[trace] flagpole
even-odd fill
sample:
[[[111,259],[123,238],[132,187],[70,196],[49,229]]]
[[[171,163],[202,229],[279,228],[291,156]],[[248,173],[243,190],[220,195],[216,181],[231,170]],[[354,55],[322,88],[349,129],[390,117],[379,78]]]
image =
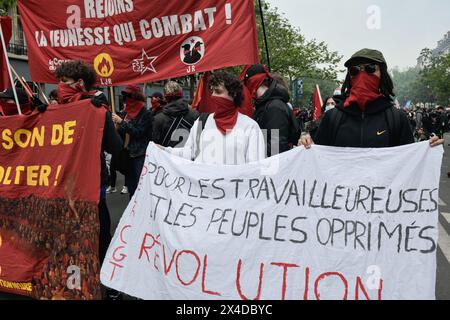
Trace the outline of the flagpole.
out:
[[[18,112],[18,114],[22,114],[17,94],[12,75],[11,70],[9,59],[7,53],[5,41],[3,31],[0,22],[0,35],[2,47],[3,47],[3,51],[7,65],[8,71],[9,76],[14,95],[17,108]]]
[[[111,105],[112,113],[114,114],[116,113],[115,108],[115,101],[114,92],[114,88],[115,87],[111,86],[108,88],[110,89]]]
[[[264,38],[266,54],[267,62],[267,66],[270,72],[271,72],[271,67],[269,51],[267,38],[265,25],[265,21],[262,7],[261,2],[261,0],[258,0],[260,13],[261,17],[262,26]]]

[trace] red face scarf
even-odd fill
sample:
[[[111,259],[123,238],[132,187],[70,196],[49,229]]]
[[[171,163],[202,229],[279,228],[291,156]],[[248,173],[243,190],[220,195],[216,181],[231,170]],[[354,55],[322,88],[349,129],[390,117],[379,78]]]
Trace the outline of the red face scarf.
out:
[[[154,114],[155,113],[160,109],[161,105],[161,104],[158,100],[154,99],[152,99],[151,102],[152,105],[151,110]]]
[[[131,120],[135,119],[138,115],[142,109],[145,105],[145,103],[141,101],[132,99],[127,97],[125,100],[125,109],[124,109],[127,114],[127,118]]]
[[[66,84],[60,82],[58,85],[57,94],[58,92],[58,100],[59,104],[65,104],[81,100],[82,95],[85,93],[82,86],[81,85],[77,83],[78,84],[74,88]]]
[[[238,111],[237,107],[234,102],[225,98],[213,96],[212,95],[211,99],[215,106],[216,110],[214,114],[214,117],[217,127],[222,134],[227,134],[227,130],[232,130],[236,124],[238,116]]]
[[[0,102],[0,113],[4,115],[5,116],[17,115],[18,113],[17,107],[15,103]],[[27,115],[31,113],[31,105],[28,101],[28,103],[22,104],[20,105],[21,111],[23,115]]]
[[[368,103],[372,102],[383,96],[379,91],[380,82],[380,78],[374,75],[369,74],[365,72],[361,72],[352,78],[351,81],[352,89],[351,87],[350,96],[346,100],[343,107],[347,107],[354,103],[356,103],[361,110],[364,111]]]
[[[253,99],[256,99],[257,97],[257,91],[267,77],[270,77],[270,75],[266,73],[259,73],[261,74],[257,74],[249,78],[246,83],[246,87],[248,88]]]

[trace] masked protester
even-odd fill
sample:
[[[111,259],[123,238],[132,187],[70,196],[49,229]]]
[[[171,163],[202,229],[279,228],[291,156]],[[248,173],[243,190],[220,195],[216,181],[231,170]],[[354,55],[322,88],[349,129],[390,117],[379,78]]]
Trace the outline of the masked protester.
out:
[[[0,116],[6,116],[17,115],[18,111],[17,106],[15,100],[13,88],[9,88],[4,91],[0,93]],[[32,114],[33,106],[31,101],[23,89],[19,88],[16,88],[16,91],[22,115],[27,115]]]
[[[314,142],[323,145],[347,147],[384,147],[404,145],[414,142],[413,134],[406,115],[394,107],[393,96],[393,83],[387,71],[387,64],[381,52],[375,50],[363,49],[354,54],[344,65],[349,69],[342,90],[342,95],[333,97],[336,104],[335,108],[326,112],[314,137]],[[302,135],[300,142],[305,142],[306,138],[311,139],[306,135]]]
[[[208,85],[212,93],[211,100],[216,111],[212,114],[205,113],[200,115],[199,119],[195,122],[193,126],[186,144],[183,148],[166,148],[170,153],[201,163],[233,165],[242,164],[260,160],[265,158],[265,144],[263,135],[257,123],[247,116],[240,113],[239,109],[243,100],[243,88],[239,79],[232,74],[223,71],[213,73],[210,79]]]
[[[96,107],[104,107],[108,109],[108,103],[104,94],[100,92],[91,90],[96,81],[96,74],[92,67],[80,61],[68,61],[62,63],[55,71],[55,75],[59,82],[57,91],[58,95],[58,101],[62,109],[64,104],[90,98],[92,104]],[[99,235],[99,256],[100,264],[102,264],[111,240],[110,228],[111,224],[110,216],[106,201],[106,189],[108,182],[108,177],[105,156],[105,151],[115,157],[119,155],[123,144],[122,140],[116,131],[109,110],[106,114],[102,140],[102,145],[101,150],[95,151],[100,153],[101,163],[101,182],[99,208],[100,234]],[[118,292],[111,290],[107,290],[107,298],[116,298]]]
[[[162,93],[158,92],[156,92],[151,95],[151,111],[154,117],[160,113],[161,112],[162,112],[164,106],[167,104]]]
[[[325,114],[326,113],[336,107],[336,103],[333,98],[334,97],[327,97],[324,101],[322,108],[322,113],[320,117],[315,121],[310,121],[306,126],[306,132],[308,132],[313,138],[317,132],[317,130]]]
[[[374,148],[391,147],[414,143],[413,133],[406,114],[395,107],[394,102],[393,82],[387,70],[387,64],[382,53],[376,50],[368,49],[362,49],[354,54],[345,64],[348,72],[342,88],[342,95],[333,97],[336,102],[336,107],[325,114],[314,138],[314,142],[321,145],[345,147],[355,147]],[[299,143],[309,149],[313,141],[309,134],[302,135]],[[433,137],[429,142],[433,146],[444,142],[437,137]]]
[[[152,129],[153,115],[146,107],[145,98],[140,87],[135,85],[128,85],[122,92],[124,104],[125,118],[123,119],[116,114],[113,114],[113,122],[117,125],[119,134],[125,137],[125,148],[127,148],[130,156],[129,163],[129,170],[126,171],[126,178],[130,199],[132,198],[137,187],[140,176],[144,163],[146,151],[148,144],[152,138]]]
[[[175,147],[182,146],[186,143],[187,137],[194,123],[197,119],[199,115],[198,111],[191,109],[187,101],[183,100],[183,89],[177,82],[169,81],[164,88],[165,100],[168,103],[162,107],[162,111],[155,116],[153,126],[153,140],[155,143],[165,147]],[[179,134],[181,131],[188,134],[182,135]]]
[[[287,105],[290,99],[288,91],[284,86],[269,73],[265,66],[259,64],[251,66],[247,71],[244,78],[244,82],[250,92],[255,106],[254,119],[258,124],[260,128],[267,131],[267,137],[266,148],[268,156],[289,151],[297,142],[300,132],[298,123],[294,116],[292,109]]]

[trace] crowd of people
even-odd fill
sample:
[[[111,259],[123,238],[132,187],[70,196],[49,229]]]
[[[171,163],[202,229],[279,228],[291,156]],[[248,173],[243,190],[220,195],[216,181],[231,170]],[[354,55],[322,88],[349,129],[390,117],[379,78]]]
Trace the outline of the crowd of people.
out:
[[[151,140],[167,152],[196,162],[232,165],[248,163],[288,151],[297,146],[304,146],[307,150],[315,143],[322,145],[344,147],[392,147],[408,144],[420,140],[429,139],[432,147],[443,143],[443,133],[447,130],[449,121],[443,109],[411,112],[405,112],[394,106],[394,88],[383,54],[376,50],[364,49],[355,53],[345,64],[347,74],[340,93],[324,100],[322,118],[311,122],[312,110],[294,108],[289,104],[290,96],[286,84],[264,66],[259,64],[248,67],[242,80],[228,71],[215,71],[209,79],[210,102],[215,112],[211,114],[201,113],[193,108],[183,97],[183,89],[177,82],[167,81],[163,93],[156,92],[151,97],[151,105],[147,106],[145,94],[138,85],[128,85],[121,93],[124,104],[123,110],[112,112],[106,97],[101,91],[92,90],[97,78],[91,66],[78,61],[63,62],[54,72],[59,82],[57,90],[51,93],[51,103],[60,105],[89,98],[93,106],[107,109],[101,150],[97,150],[101,158],[101,184],[99,210],[100,232],[99,258],[102,263],[111,239],[110,228],[111,222],[106,200],[106,193],[115,190],[115,170],[124,174],[130,198],[135,192],[144,163],[146,148]],[[98,271],[80,244],[79,248],[70,248],[71,254],[77,256],[85,267],[84,272],[93,273],[92,283],[84,283],[83,287],[89,288],[97,279]],[[67,256],[55,257],[55,264],[49,266],[44,273],[50,277],[66,277],[63,270],[67,263]],[[0,104],[3,115],[10,115],[14,113],[11,91],[7,91],[0,96]],[[38,101],[31,101],[23,98],[25,112],[45,112],[45,105]],[[244,91],[248,92],[253,104],[253,118],[240,112],[245,99]],[[60,296],[61,287],[50,292],[45,283],[39,283],[37,289],[45,297]],[[12,220],[5,226],[23,234],[24,239],[29,239],[27,228]],[[70,223],[70,219],[50,214],[57,208],[52,206],[46,218],[62,219],[61,226],[54,221],[51,225],[64,230],[64,223]],[[46,247],[49,240],[46,234],[30,238]],[[119,296],[114,290],[109,290],[106,297],[115,298]],[[0,203],[0,214],[7,214],[8,208],[2,208]],[[110,157],[109,173],[106,163],[107,153]],[[87,292],[82,294],[96,296],[97,292]],[[62,203],[62,207],[67,207],[67,203]]]

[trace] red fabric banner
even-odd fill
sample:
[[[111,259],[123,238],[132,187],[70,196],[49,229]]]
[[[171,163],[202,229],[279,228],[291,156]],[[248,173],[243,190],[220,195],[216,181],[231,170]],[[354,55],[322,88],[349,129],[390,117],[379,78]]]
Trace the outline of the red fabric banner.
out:
[[[98,248],[99,235],[98,204],[100,192],[100,150],[106,109],[93,107],[89,101],[81,101],[68,105],[50,106],[45,113],[35,113],[29,116],[16,115],[2,118],[0,125],[0,291],[4,291],[31,296],[37,299],[100,299]]]
[[[99,85],[118,85],[148,82],[183,76],[230,66],[259,63],[256,26],[253,0],[204,0],[166,1],[120,0],[103,1],[93,0],[63,0],[59,1],[43,0],[19,0],[18,3],[29,52],[30,70],[33,81],[38,82],[53,83],[57,81],[51,72],[64,60],[80,59],[92,65],[99,76]]]
[[[10,86],[10,81],[9,74],[6,61],[4,54],[2,43],[0,41],[0,91],[4,90]],[[4,39],[6,46],[8,46],[11,37],[12,31],[12,21],[10,17],[0,17],[0,22]]]
[[[314,108],[313,121],[315,121],[320,118],[320,117],[322,114],[322,109],[323,101],[320,92],[319,86],[317,84],[313,95],[313,106]]]

